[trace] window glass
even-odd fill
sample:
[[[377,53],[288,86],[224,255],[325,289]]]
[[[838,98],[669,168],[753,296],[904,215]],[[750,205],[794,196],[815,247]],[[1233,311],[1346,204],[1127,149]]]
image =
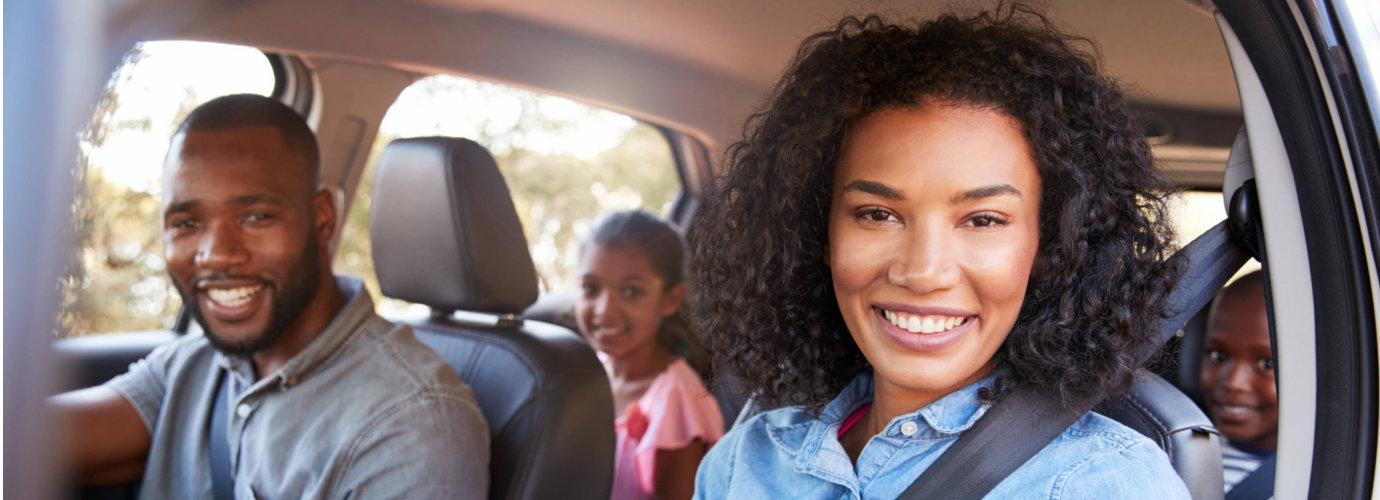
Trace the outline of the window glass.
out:
[[[181,301],[166,275],[160,238],[161,168],[173,131],[193,108],[214,98],[235,93],[271,94],[276,79],[266,56],[255,48],[199,42],[144,42],[130,49],[107,83],[86,128],[78,134],[79,148],[75,167],[77,186],[73,212],[74,243],[63,283],[58,335],[66,336],[172,327]]]
[[[553,96],[447,75],[437,75],[420,80],[404,90],[386,114],[343,232],[335,268],[339,272],[363,277],[378,297],[367,233],[369,200],[375,163],[384,146],[394,139],[425,136],[466,137],[486,147],[494,156],[510,190],[544,291],[573,289],[578,243],[587,233],[594,218],[608,210],[639,207],[663,216],[668,213],[680,187],[670,146],[659,129],[624,115]],[[401,306],[397,303],[380,301],[380,312],[391,313]]]
[[[1222,193],[1213,191],[1191,190],[1182,192],[1179,197],[1171,202],[1171,218],[1177,234],[1177,242],[1180,247],[1186,245],[1197,237],[1225,219],[1226,215]],[[1261,268],[1260,264],[1253,259],[1248,261],[1233,279]]]

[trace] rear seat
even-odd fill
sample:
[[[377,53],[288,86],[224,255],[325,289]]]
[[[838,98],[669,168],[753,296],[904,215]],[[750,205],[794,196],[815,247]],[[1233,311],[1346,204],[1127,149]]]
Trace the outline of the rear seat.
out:
[[[608,379],[591,349],[571,329],[522,318],[521,313],[538,298],[536,273],[506,185],[491,155],[481,146],[467,139],[432,137],[398,140],[388,145],[379,160],[373,193],[370,226],[374,261],[383,295],[429,306],[431,313],[423,318],[389,318],[411,324],[419,339],[433,347],[473,389],[491,430],[491,499],[608,499],[612,477],[615,441],[612,398]]]

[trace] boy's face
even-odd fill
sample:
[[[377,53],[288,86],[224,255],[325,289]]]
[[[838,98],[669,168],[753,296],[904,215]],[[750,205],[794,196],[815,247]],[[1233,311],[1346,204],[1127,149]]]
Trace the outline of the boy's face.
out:
[[[1229,438],[1258,448],[1273,450],[1277,447],[1278,412],[1274,368],[1263,289],[1231,290],[1216,303],[1210,317],[1201,366],[1201,382],[1209,415],[1219,430]]]

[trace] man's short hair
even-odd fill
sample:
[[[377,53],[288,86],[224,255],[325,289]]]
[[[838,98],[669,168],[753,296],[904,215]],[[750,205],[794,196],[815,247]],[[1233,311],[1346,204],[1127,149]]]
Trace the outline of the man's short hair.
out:
[[[301,115],[281,102],[255,94],[234,94],[216,98],[197,107],[189,114],[178,129],[178,133],[193,131],[211,131],[238,128],[269,126],[277,128],[289,150],[301,155],[311,167],[314,180],[319,177],[320,154],[315,135]]]

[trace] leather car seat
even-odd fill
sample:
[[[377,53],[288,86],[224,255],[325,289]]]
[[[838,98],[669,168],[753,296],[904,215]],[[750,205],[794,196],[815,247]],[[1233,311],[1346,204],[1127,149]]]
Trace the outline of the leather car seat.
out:
[[[1193,498],[1198,500],[1223,498],[1224,484],[1219,434],[1210,420],[1195,403],[1170,383],[1157,375],[1144,371],[1139,373],[1133,387],[1124,394],[1103,401],[1093,410],[1139,432],[1158,444],[1169,457],[1172,466],[1187,486]]]
[[[429,315],[399,319],[412,326],[418,338],[436,350],[473,389],[491,432],[490,499],[609,498],[615,448],[613,404],[608,380],[593,351],[570,329],[524,318],[520,313],[538,297],[536,272],[506,184],[492,156],[478,143],[458,138],[430,137],[395,140],[380,155],[371,200],[370,236],[375,267],[383,295],[428,306]]]

